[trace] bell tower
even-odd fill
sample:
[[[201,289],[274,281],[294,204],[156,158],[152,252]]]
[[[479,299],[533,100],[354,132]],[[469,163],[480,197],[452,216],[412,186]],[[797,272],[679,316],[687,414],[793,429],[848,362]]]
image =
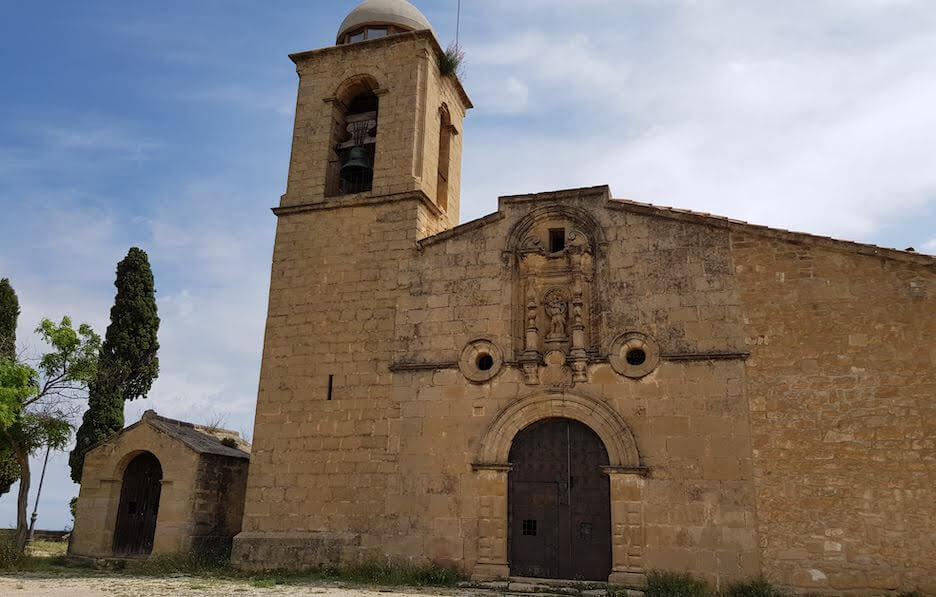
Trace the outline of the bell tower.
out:
[[[431,213],[424,234],[430,234],[459,224],[459,210],[462,122],[471,103],[456,76],[440,69],[442,51],[429,23],[419,10],[404,0],[367,0],[352,11],[341,23],[334,46],[290,55],[300,77],[287,190],[281,201],[281,208],[324,202],[337,204],[391,197],[406,193],[421,194]]]
[[[395,457],[389,435],[390,421],[401,416],[393,403],[392,355],[398,342],[397,319],[410,295],[418,240],[458,225],[462,121],[471,104],[456,76],[439,69],[443,52],[426,18],[406,0],[368,0],[349,13],[337,32],[336,45],[291,55],[300,76],[287,188],[274,212],[277,220],[251,460],[248,478],[242,531],[234,540],[232,560],[237,566],[279,568],[321,565],[325,556],[355,553],[362,547],[352,539],[383,521],[387,506],[382,484],[391,482],[385,466]],[[339,510],[354,497],[354,514]]]

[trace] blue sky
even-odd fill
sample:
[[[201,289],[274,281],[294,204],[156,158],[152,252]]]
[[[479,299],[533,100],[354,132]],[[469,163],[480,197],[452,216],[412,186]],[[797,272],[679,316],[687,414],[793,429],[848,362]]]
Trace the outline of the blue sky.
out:
[[[465,123],[462,222],[494,211],[498,195],[608,183],[617,197],[708,212],[780,227],[936,254],[936,6],[928,0],[693,1],[689,0],[463,0],[460,38],[467,55],[464,84],[475,104]],[[251,434],[275,219],[269,211],[285,188],[297,78],[287,53],[331,45],[340,20],[356,3],[345,0],[98,2],[6,2],[0,28],[0,277],[10,277],[22,304],[19,344],[33,355],[42,351],[31,331],[42,316],[90,322],[103,336],[113,295],[114,266],[132,244],[148,250],[156,279],[160,314],[161,374],[149,398],[126,405],[128,424],[150,407],[162,414],[199,422],[217,419]],[[39,527],[60,528],[70,523],[66,502],[79,491],[68,479],[65,453],[52,458],[40,506]],[[445,45],[454,38],[456,0],[416,0]],[[15,489],[0,499],[0,527],[14,523]]]

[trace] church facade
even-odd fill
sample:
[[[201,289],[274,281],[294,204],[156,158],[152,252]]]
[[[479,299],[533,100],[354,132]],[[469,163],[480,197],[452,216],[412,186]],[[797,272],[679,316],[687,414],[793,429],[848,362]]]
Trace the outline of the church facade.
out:
[[[606,186],[502,197],[495,213],[459,226],[459,177],[463,120],[472,105],[458,79],[440,66],[443,53],[426,19],[404,0],[369,0],[349,15],[332,47],[292,55],[300,78],[288,186],[278,208],[268,314],[242,532],[234,538],[233,562],[249,570],[393,559],[454,566],[478,579],[524,576],[598,580],[640,587],[648,570],[685,571],[721,583],[764,575],[777,584],[816,591],[936,589],[936,259],[923,255],[763,227],[718,217],[615,199]]]

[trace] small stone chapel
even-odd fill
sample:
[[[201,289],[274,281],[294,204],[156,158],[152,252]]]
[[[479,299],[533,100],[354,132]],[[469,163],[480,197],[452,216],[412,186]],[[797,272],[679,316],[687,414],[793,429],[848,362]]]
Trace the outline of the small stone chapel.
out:
[[[189,423],[160,416],[148,409],[139,421],[90,449],[85,457],[73,531],[68,552],[71,557],[89,559],[136,559],[182,552],[224,548],[241,529],[250,446],[234,431]]]

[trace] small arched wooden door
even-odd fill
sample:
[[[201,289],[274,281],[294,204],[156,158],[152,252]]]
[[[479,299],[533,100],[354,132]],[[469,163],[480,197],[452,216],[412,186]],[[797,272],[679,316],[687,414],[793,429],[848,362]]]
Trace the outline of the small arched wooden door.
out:
[[[119,556],[132,556],[147,555],[152,552],[161,490],[162,470],[159,461],[152,453],[144,452],[130,462],[124,474],[114,535],[113,552]]]
[[[517,433],[512,443],[509,460],[512,466],[509,476],[508,490],[509,566],[512,575],[522,576],[606,581],[610,573],[611,565],[610,480],[600,468],[609,463],[608,454],[600,438],[587,426],[577,421],[563,418],[551,418],[536,422]]]

